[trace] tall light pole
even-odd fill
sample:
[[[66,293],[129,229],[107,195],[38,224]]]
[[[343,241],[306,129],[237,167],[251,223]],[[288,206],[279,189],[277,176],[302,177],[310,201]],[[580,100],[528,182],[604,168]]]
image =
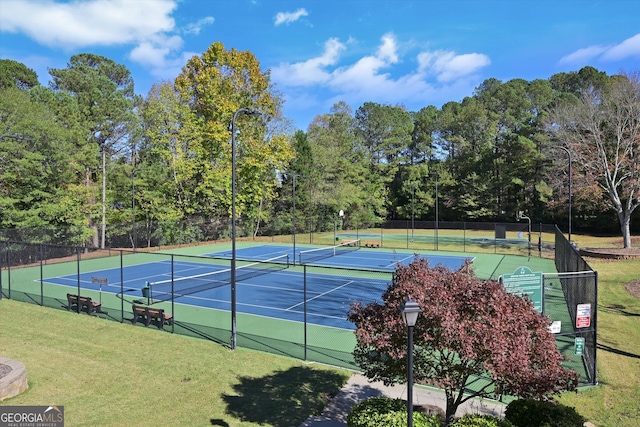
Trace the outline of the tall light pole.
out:
[[[572,226],[572,157],[571,153],[569,149],[563,146],[552,146],[551,148],[561,149],[561,150],[565,151],[568,157],[568,193],[569,191],[568,198],[568,239],[571,244]]]
[[[260,113],[246,108],[239,108],[233,115],[231,125],[232,170],[232,198],[231,229],[232,247],[231,270],[231,327],[232,331],[231,342],[231,348],[235,350],[237,343],[236,312],[236,147],[235,138],[236,130],[235,123],[238,115],[243,114],[254,116],[260,115]]]
[[[403,319],[408,328],[408,354],[407,371],[408,375],[407,406],[408,413],[407,422],[407,427],[413,427],[413,329],[416,323],[418,316],[422,311],[417,303],[413,300],[409,299],[404,301],[400,308]]]

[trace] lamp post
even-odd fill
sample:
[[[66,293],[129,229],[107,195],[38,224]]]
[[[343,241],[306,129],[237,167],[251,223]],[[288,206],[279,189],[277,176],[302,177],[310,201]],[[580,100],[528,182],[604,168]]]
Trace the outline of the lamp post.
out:
[[[531,219],[527,216],[521,211],[519,211],[516,218],[519,222],[522,219],[526,219],[528,222],[528,255],[530,258],[531,254]]]
[[[572,156],[570,150],[563,146],[552,146],[551,148],[561,149],[561,150],[565,151],[568,157],[568,193],[569,191],[568,198],[568,237],[569,243],[571,243],[572,227]]]
[[[232,170],[232,197],[231,230],[232,246],[231,269],[231,327],[232,331],[231,342],[231,349],[235,350],[237,342],[236,315],[236,149],[235,138],[236,130],[235,123],[238,115],[243,114],[254,116],[260,115],[260,113],[246,108],[239,108],[233,115],[231,125]]]
[[[405,300],[400,309],[404,321],[408,328],[408,360],[407,364],[408,380],[407,403],[407,408],[408,412],[407,423],[407,427],[413,427],[413,329],[416,323],[418,316],[422,311],[417,303],[413,300],[409,299],[410,300]]]

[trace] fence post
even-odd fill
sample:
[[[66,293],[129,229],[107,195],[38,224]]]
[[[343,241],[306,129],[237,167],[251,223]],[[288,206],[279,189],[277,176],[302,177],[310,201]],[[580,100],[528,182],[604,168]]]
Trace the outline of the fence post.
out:
[[[124,275],[123,256],[123,252],[124,251],[120,250],[120,284],[121,306],[121,323],[125,322],[124,321]],[[134,254],[135,252],[135,245],[134,247]],[[135,317],[135,312],[134,315]]]
[[[2,300],[3,296],[3,291],[2,272],[2,262],[4,255],[3,256],[2,245],[3,241],[0,241],[0,300]]]
[[[307,267],[308,266],[304,265],[303,274],[303,313],[304,321],[303,319],[304,341],[304,360],[307,360]]]
[[[81,296],[81,288],[80,269],[81,253],[81,249],[80,247],[76,247],[77,263],[77,288],[78,298]],[[81,305],[79,300],[78,299],[77,307],[77,313],[79,314],[81,310]]]
[[[44,299],[43,295],[44,291],[43,287],[44,282],[43,273],[43,244],[41,243],[39,244],[40,272],[40,305],[43,306],[44,304]]]

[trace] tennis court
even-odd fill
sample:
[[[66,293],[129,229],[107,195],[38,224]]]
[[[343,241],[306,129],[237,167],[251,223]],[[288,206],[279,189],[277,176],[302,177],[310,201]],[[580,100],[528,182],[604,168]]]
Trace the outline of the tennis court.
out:
[[[354,240],[330,247],[314,247],[308,246],[296,247],[295,252],[291,246],[281,245],[264,245],[254,246],[238,249],[236,253],[236,259],[262,261],[289,255],[289,262],[294,264],[358,269],[380,271],[394,271],[398,265],[407,265],[415,260],[416,255],[428,259],[431,267],[441,266],[453,270],[460,268],[466,261],[473,262],[475,258],[471,256],[437,255],[429,254],[429,255],[404,252],[373,250],[360,250],[360,240]],[[229,250],[205,254],[208,256],[216,258],[230,259],[232,255]]]
[[[379,300],[391,281],[396,265],[409,263],[416,257],[413,250],[384,251],[379,248],[337,249],[323,247],[324,251],[310,245],[296,247],[273,243],[238,242],[236,279],[237,340],[238,346],[352,369],[356,367],[352,353],[355,343],[352,323],[345,320],[349,307],[355,301],[365,304]],[[3,294],[9,298],[59,309],[67,309],[67,293],[87,296],[103,304],[99,317],[121,322],[132,321],[132,304],[149,304],[172,313],[176,322],[164,331],[228,344],[232,327],[230,274],[231,254],[229,243],[187,247],[172,251],[136,252],[121,250],[105,252],[97,256],[75,247],[75,255],[60,262],[48,261],[47,251],[56,247],[24,243],[24,248],[30,248],[30,265],[8,269],[2,272]],[[442,265],[455,268],[470,259],[476,276],[485,279],[497,279],[500,275],[513,273],[517,267],[528,266],[532,271],[555,272],[554,260],[498,254],[451,252],[446,255],[427,253],[418,256],[429,259],[431,266]],[[563,331],[573,323],[566,319],[567,304],[562,297],[555,298],[556,286],[549,281],[545,298],[547,311],[554,314],[551,320],[563,320]],[[558,337],[562,352],[573,358],[572,346],[561,342],[563,335]],[[574,363],[579,367],[581,358]]]
[[[334,255],[331,248],[318,248],[304,247],[296,248],[296,257],[316,266],[339,267],[316,269],[312,273],[300,266],[293,266],[290,260],[294,255],[290,246],[262,245],[238,249],[236,275],[236,309],[241,313],[299,322],[305,313],[307,323],[353,330],[354,325],[346,320],[346,314],[352,302],[367,303],[380,300],[391,281],[392,273],[398,264],[407,264],[415,259],[416,254],[404,253],[348,250]],[[206,253],[205,257],[169,259],[141,264],[46,278],[45,283],[86,289],[119,295],[126,300],[146,299],[152,304],[171,301],[180,304],[226,311],[231,311],[231,287],[230,250]],[[432,265],[441,265],[451,268],[459,268],[470,257],[419,255],[429,259]]]

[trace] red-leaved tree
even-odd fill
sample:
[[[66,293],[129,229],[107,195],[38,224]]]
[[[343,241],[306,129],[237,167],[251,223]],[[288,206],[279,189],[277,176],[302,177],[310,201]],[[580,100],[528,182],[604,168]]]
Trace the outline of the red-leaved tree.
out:
[[[387,385],[407,382],[407,328],[402,319],[400,307],[405,300],[414,299],[422,310],[414,329],[414,380],[418,383],[435,385],[445,391],[447,404],[445,412],[447,424],[452,421],[459,405],[474,397],[490,397],[496,394],[507,394],[523,397],[539,398],[564,391],[577,389],[578,374],[560,366],[564,359],[556,347],[554,337],[548,330],[549,320],[534,309],[530,301],[508,293],[499,282],[479,280],[467,265],[454,272],[442,267],[430,268],[426,259],[417,259],[409,265],[398,267],[393,282],[382,297],[384,304],[372,303],[365,306],[354,302],[347,318],[356,325],[357,344],[353,357],[369,379],[383,382]],[[466,388],[470,383],[480,377],[487,380],[482,387]]]

